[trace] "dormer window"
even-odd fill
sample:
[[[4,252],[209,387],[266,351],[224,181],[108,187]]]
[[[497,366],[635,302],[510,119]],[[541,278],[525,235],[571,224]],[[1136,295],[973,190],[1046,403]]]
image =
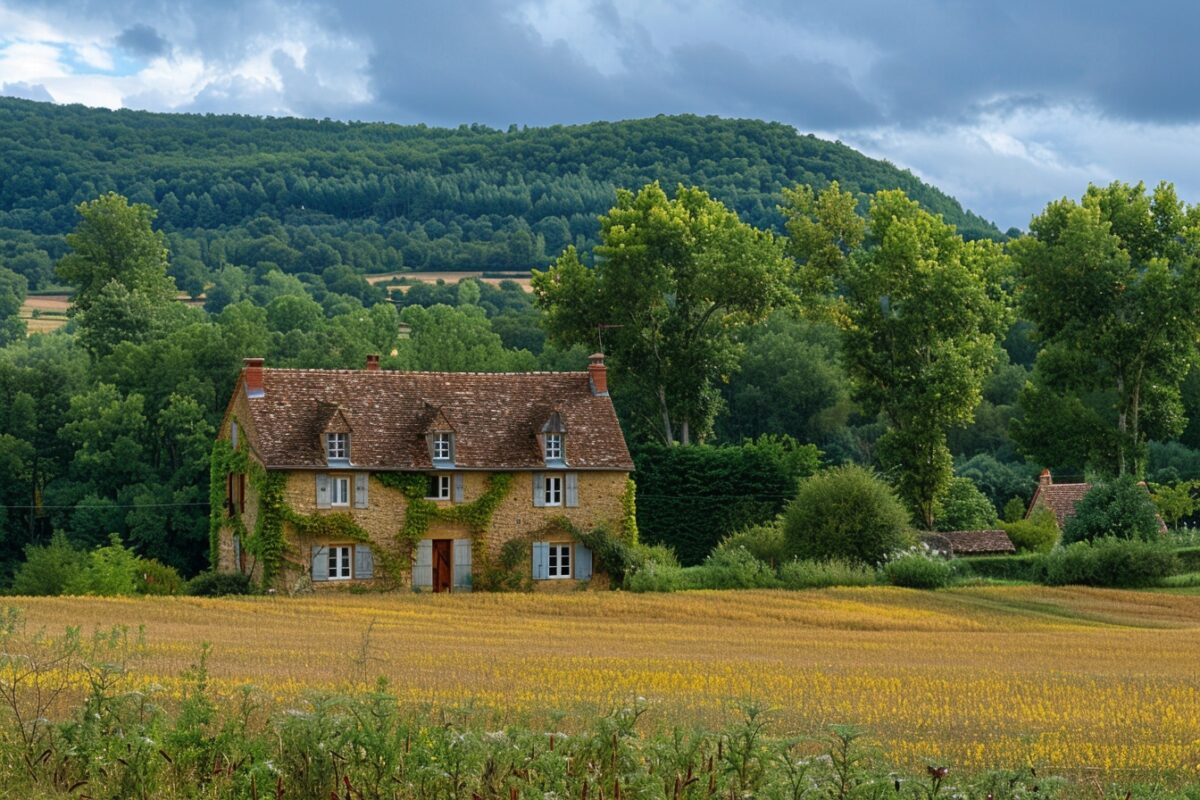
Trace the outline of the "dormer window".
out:
[[[545,436],[545,460],[549,462],[563,461],[563,435],[560,433],[547,433]]]
[[[433,441],[433,450],[432,457],[434,461],[452,461],[453,445],[452,434],[448,432],[439,432],[434,434]]]
[[[344,461],[348,460],[349,446],[349,433],[328,433],[326,436],[326,452],[328,461],[333,461],[337,460]]]

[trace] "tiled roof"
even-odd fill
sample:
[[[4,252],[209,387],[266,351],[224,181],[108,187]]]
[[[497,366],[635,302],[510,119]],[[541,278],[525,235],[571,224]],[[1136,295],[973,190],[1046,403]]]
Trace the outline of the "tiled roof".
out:
[[[1074,515],[1076,506],[1093,486],[1089,483],[1042,483],[1037,489],[1031,502],[1027,517],[1038,507],[1046,507],[1055,514],[1059,528],[1062,529],[1067,519]]]
[[[592,394],[588,373],[469,373],[280,369],[263,368],[263,396],[247,398],[253,428],[252,443],[267,467],[325,467],[320,434],[331,420],[331,406],[340,411],[351,427],[350,457],[352,466],[385,470],[416,470],[433,469],[425,434],[445,423],[455,433],[455,466],[462,468],[499,469],[527,469],[545,466],[535,436],[554,411],[558,411],[565,427],[566,462],[570,468],[632,470],[633,466],[610,397]],[[244,391],[240,380],[236,391]]]
[[[1007,533],[1002,530],[976,530],[974,531],[957,531],[928,534],[923,537],[932,548],[942,550],[949,548],[950,555],[959,556],[1015,553],[1016,549]]]

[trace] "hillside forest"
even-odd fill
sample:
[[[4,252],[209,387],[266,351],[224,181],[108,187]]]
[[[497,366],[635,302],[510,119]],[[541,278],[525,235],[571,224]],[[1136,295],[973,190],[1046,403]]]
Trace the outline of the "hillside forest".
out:
[[[0,576],[11,576],[30,546],[45,546],[55,532],[80,551],[107,544],[114,533],[132,550],[192,575],[208,566],[209,452],[243,357],[258,354],[271,366],[359,368],[376,352],[390,370],[580,370],[596,348],[608,353],[614,399],[639,469],[639,521],[647,538],[677,545],[681,560],[695,564],[726,533],[744,522],[772,518],[816,465],[867,465],[895,486],[917,528],[951,530],[1020,515],[1044,466],[1059,480],[1129,476],[1175,486],[1200,478],[1200,373],[1195,368],[1200,299],[1200,209],[1181,202],[1170,185],[1080,187],[1080,198],[1051,201],[1025,232],[1004,233],[905,171],[777,124],[690,117],[508,131],[103,111],[0,99],[0,531]],[[54,332],[30,334],[20,309],[30,295],[69,292],[70,321]],[[514,279],[407,281],[406,272],[454,269],[532,277],[531,292]],[[654,515],[689,519],[656,529]]]

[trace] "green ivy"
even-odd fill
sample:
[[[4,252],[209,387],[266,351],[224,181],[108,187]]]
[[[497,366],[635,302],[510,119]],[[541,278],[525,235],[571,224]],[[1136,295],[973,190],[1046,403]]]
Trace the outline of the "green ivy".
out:
[[[637,545],[639,536],[636,513],[636,482],[631,478],[627,478],[625,490],[622,499],[623,516],[622,521],[622,536],[628,545]]]
[[[375,473],[374,477],[383,486],[400,491],[406,498],[405,520],[396,535],[393,547],[379,548],[366,531],[355,522],[351,514],[343,512],[304,515],[293,510],[285,501],[286,473],[268,471],[249,457],[245,443],[235,451],[226,438],[214,442],[210,464],[210,560],[215,569],[219,561],[220,532],[227,524],[241,539],[246,551],[254,555],[262,565],[261,583],[265,587],[271,586],[280,573],[286,546],[284,532],[285,523],[290,523],[302,535],[315,538],[347,539],[376,545],[376,558],[380,571],[396,582],[411,567],[413,550],[435,519],[462,525],[472,534],[473,557],[482,569],[487,567],[488,559],[483,535],[489,528],[496,509],[512,488],[512,474],[500,473],[490,475],[486,492],[474,501],[443,508],[425,497],[428,476],[420,473]],[[259,499],[258,514],[253,535],[249,536],[239,511],[235,508],[233,516],[225,516],[225,480],[229,474],[246,474]]]
[[[494,473],[489,476],[487,488],[482,496],[471,502],[444,507],[426,498],[428,476],[421,473],[376,473],[375,478],[384,486],[401,492],[407,500],[404,522],[396,538],[398,552],[404,554],[411,567],[411,554],[417,543],[425,537],[431,521],[436,520],[463,525],[471,533],[473,562],[480,568],[486,567],[489,558],[483,535],[489,528],[496,509],[510,491],[513,479],[511,473]]]

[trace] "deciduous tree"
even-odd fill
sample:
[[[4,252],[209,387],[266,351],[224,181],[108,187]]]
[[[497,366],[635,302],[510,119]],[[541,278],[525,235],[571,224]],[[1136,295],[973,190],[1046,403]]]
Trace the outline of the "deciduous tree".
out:
[[[1184,426],[1180,387],[1196,357],[1200,331],[1200,206],[1185,207],[1170,184],[1160,184],[1149,196],[1143,184],[1113,183],[1105,188],[1090,186],[1080,202],[1064,199],[1051,203],[1031,224],[1031,235],[1013,244],[1024,314],[1035,324],[1037,335],[1048,345],[1038,362],[1054,357],[1054,369],[1040,369],[1039,391],[1088,410],[1097,422],[1087,455],[1089,468],[1103,475],[1142,474],[1148,437],[1167,439],[1179,434]],[[1017,430],[1028,450],[1037,446],[1036,430]],[[1027,418],[1039,413],[1031,395],[1023,400]]]
[[[707,435],[720,401],[716,385],[737,369],[742,348],[734,335],[748,324],[761,321],[772,309],[786,302],[789,270],[781,244],[774,236],[741,222],[735,213],[700,189],[680,186],[670,199],[656,182],[636,192],[618,191],[616,205],[602,218],[596,268],[585,267],[572,247],[546,273],[534,271],[533,286],[551,340],[562,345],[597,343],[598,327],[605,326],[603,341],[618,385],[639,422],[665,443],[690,443]]]
[[[879,442],[879,456],[901,494],[926,529],[933,525],[934,501],[949,483],[952,463],[946,440],[949,427],[969,424],[996,356],[996,341],[1006,317],[1002,283],[1009,266],[1000,246],[988,241],[965,243],[955,230],[898,191],[879,192],[872,198],[865,229],[859,229],[847,215],[853,198],[834,185],[814,198],[811,192],[794,192],[787,207],[792,253],[799,263],[800,285],[808,291],[807,304],[828,307],[841,328],[844,359],[862,404],[884,414],[890,428]]]

